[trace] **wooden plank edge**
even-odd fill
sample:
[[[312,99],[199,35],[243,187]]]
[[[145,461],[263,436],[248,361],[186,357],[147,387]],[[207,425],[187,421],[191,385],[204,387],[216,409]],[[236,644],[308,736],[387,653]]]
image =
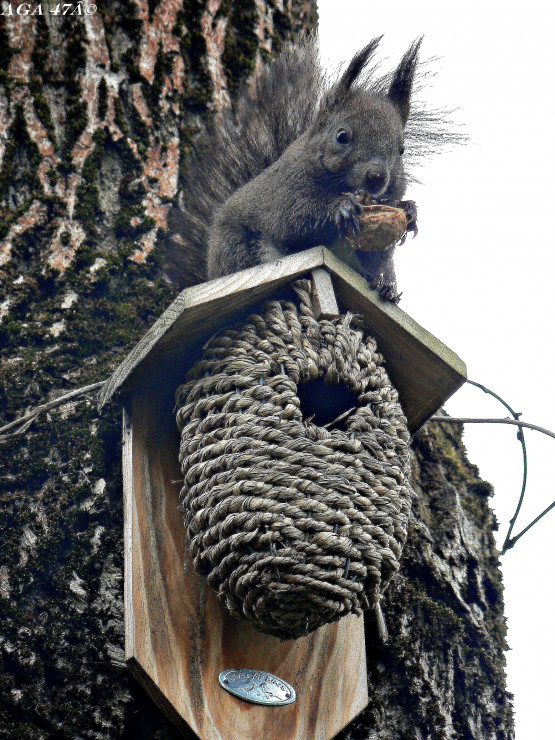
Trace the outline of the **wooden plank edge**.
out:
[[[370,699],[368,691],[368,686],[367,684],[366,697],[363,701],[363,704],[357,712],[344,724],[340,727],[333,737],[337,737],[338,734],[347,728],[350,724],[354,722],[359,715],[367,708],[370,702]]]
[[[133,657],[135,650],[135,622],[133,606],[133,540],[132,536],[133,522],[133,480],[132,429],[130,412],[124,407],[122,414],[122,462],[123,484],[124,532],[124,617],[125,651],[126,659]]]
[[[433,416],[437,411],[457,390],[463,386],[467,379],[466,375],[463,377],[459,377],[457,381],[453,376],[453,383],[449,387],[445,387],[440,395],[441,395],[441,400],[439,403],[435,400],[431,400],[427,407],[420,412],[417,416],[412,419],[409,425],[409,431],[412,437],[418,432],[431,416]]]
[[[164,715],[180,733],[186,736],[193,732],[197,738],[199,736],[174,706],[166,697],[133,654],[126,659],[127,666],[131,674],[143,688],[151,699]]]
[[[360,294],[363,298],[371,303],[380,311],[405,330],[426,351],[434,355],[444,362],[447,366],[465,382],[467,378],[467,368],[463,360],[452,350],[440,340],[425,329],[395,304],[382,300],[377,291],[371,288],[363,277],[346,265],[328,250],[324,248],[324,264],[336,278],[345,281]]]
[[[264,264],[188,288],[181,292],[125,358],[110,377],[99,393],[98,406],[99,412],[121,387],[137,366],[146,358],[183,312],[187,308],[198,305],[204,302],[208,305],[238,292],[238,283],[244,291],[249,285],[254,286],[266,285],[268,291],[290,280],[294,280],[308,272],[323,265],[325,247],[316,247],[311,249],[288,256],[276,261]],[[203,296],[210,292],[217,294],[214,298],[203,302]]]

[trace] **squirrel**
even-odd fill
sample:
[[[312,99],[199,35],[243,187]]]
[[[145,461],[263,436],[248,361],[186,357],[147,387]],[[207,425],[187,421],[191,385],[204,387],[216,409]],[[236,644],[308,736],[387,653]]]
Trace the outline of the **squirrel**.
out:
[[[402,201],[407,183],[404,167],[405,138],[421,149],[442,140],[442,131],[426,132],[434,115],[420,115],[410,128],[412,88],[422,37],[413,42],[391,76],[363,75],[382,37],[376,38],[357,53],[336,82],[328,86],[319,62],[317,43],[312,39],[285,48],[238,98],[233,110],[223,110],[196,140],[177,203],[169,213],[167,242],[164,247],[167,275],[178,288],[215,278],[318,245],[330,246],[343,237],[359,234],[360,196],[379,204],[392,205],[406,209],[408,229],[416,234],[416,207],[412,201]],[[391,247],[381,252],[356,252],[364,276],[386,301],[399,301]]]

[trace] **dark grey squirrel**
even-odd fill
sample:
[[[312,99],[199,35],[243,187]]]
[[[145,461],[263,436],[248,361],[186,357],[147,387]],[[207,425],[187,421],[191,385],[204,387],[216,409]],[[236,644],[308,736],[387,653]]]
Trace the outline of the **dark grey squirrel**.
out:
[[[354,56],[336,83],[328,86],[319,62],[317,44],[313,39],[286,48],[239,97],[233,110],[222,111],[197,139],[177,202],[169,216],[165,253],[168,276],[179,288],[221,276],[318,245],[330,246],[345,236],[359,234],[360,195],[376,203],[401,207],[407,211],[409,230],[416,231],[416,209],[412,201],[402,201],[407,183],[403,162],[405,145],[411,144],[415,156],[445,138],[443,130],[434,126],[434,114],[418,111],[411,122],[411,96],[421,38],[412,44],[391,76],[363,75],[381,39],[376,38]],[[393,248],[378,252],[356,252],[365,277],[385,300],[399,301],[393,261]]]

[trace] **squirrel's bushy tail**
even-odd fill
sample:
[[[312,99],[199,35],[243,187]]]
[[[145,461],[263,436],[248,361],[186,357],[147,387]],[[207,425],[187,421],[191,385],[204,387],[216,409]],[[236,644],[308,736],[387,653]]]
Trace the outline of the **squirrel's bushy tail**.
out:
[[[196,139],[176,204],[172,208],[168,216],[168,230],[162,246],[167,275],[180,289],[206,280],[206,253],[209,229],[216,209],[237,189],[252,179],[281,156],[285,149],[309,127],[315,118],[325,83],[319,60],[318,47],[314,38],[300,44],[288,45],[240,94],[232,111],[227,109],[217,114],[212,122]]]

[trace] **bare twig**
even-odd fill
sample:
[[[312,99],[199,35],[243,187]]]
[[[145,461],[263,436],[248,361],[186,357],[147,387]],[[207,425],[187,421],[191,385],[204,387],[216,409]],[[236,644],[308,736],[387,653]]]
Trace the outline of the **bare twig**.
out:
[[[68,400],[81,396],[98,389],[107,381],[101,381],[86,386],[75,389],[46,403],[36,407],[19,418],[1,427],[0,428],[0,441],[6,440],[24,433],[38,416],[42,413],[58,406]],[[11,430],[17,430],[7,434]]]
[[[502,418],[458,418],[445,416],[432,416],[429,421],[445,422],[450,423],[498,423],[511,425],[531,429],[547,435],[555,439],[555,433],[542,427],[529,423],[518,420]]]

